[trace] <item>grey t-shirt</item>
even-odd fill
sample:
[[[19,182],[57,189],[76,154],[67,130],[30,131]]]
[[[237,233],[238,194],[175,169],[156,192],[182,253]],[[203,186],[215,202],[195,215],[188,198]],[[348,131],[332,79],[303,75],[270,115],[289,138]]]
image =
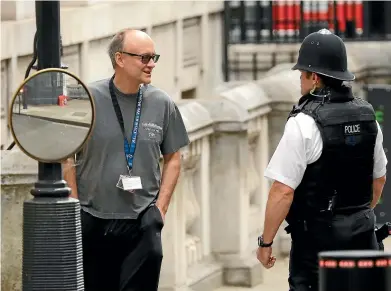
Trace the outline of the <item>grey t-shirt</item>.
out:
[[[112,104],[109,88],[109,78],[90,84],[89,89],[94,99],[96,107],[96,122],[91,136],[86,145],[78,156],[76,162],[77,182],[79,199],[83,209],[96,217],[108,219],[136,219],[141,212],[157,197],[160,188],[161,174],[159,162],[160,154],[167,154],[176,152],[181,148],[189,144],[189,138],[180,113],[176,105],[166,93],[151,85],[143,87],[143,98],[141,116],[133,164],[132,175],[141,177],[143,189],[137,190],[133,193],[122,190],[116,187],[120,175],[128,175],[127,164],[124,152],[124,138]],[[114,86],[115,91],[124,121],[125,132],[129,142],[133,126],[137,98],[137,94],[127,95],[122,93]]]

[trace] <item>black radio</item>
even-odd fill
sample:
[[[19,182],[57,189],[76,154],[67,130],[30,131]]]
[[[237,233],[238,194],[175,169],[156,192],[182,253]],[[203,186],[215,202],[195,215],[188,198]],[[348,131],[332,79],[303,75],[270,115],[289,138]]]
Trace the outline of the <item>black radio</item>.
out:
[[[375,232],[377,241],[379,245],[380,250],[384,250],[384,246],[383,241],[385,239],[390,235],[391,235],[391,223],[389,222],[387,222],[379,228],[377,227],[375,227]]]

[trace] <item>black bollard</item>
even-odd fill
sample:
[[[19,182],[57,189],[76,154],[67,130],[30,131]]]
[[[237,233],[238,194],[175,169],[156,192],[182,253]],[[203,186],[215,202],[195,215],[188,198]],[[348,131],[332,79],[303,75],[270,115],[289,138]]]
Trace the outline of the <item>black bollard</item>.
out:
[[[391,253],[379,251],[331,251],[329,252],[321,252],[319,255],[319,291],[391,291]]]
[[[84,291],[84,281],[82,265],[82,246],[81,239],[80,206],[75,200],[70,198],[42,197],[38,197],[24,202],[23,213],[23,278],[22,282],[23,286],[23,291],[39,291],[43,290],[52,291]]]

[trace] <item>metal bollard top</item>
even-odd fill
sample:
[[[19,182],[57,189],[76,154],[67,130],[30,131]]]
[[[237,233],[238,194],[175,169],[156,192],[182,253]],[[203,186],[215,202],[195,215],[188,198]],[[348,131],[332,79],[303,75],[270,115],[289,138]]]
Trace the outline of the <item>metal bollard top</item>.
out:
[[[391,267],[391,253],[387,252],[372,250],[351,250],[349,251],[334,251],[322,252],[318,254],[319,260],[319,267],[322,268],[360,268],[383,267]]]

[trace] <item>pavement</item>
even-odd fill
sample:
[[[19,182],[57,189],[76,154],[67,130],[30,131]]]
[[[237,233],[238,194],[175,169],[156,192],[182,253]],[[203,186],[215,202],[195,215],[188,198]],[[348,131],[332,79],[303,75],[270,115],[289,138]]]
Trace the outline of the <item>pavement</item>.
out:
[[[32,155],[42,160],[58,160],[67,157],[75,151],[82,144],[88,133],[89,128],[50,121],[32,116],[21,115],[13,113],[12,120],[15,135],[18,141],[25,150]]]
[[[269,269],[263,269],[263,283],[259,285],[252,288],[238,287],[229,287],[225,286],[214,290],[215,291],[288,291],[289,289],[287,278],[288,278],[288,274],[289,262],[288,258],[277,258],[276,262],[273,268]]]
[[[278,258],[273,268],[269,269],[264,269],[263,274],[263,279],[264,277],[263,283],[259,285],[252,288],[232,287],[223,287],[213,290],[216,291],[288,291],[289,289],[287,280],[288,276],[289,261],[288,258]],[[384,241],[385,245],[385,250],[391,253],[391,237],[390,237]]]
[[[17,104],[13,105],[13,114],[25,115],[38,117],[43,119],[52,120],[58,122],[77,125],[86,127],[90,127],[92,119],[92,107],[90,99],[69,99],[66,105],[62,106],[56,105],[28,105],[28,109],[24,109]]]

